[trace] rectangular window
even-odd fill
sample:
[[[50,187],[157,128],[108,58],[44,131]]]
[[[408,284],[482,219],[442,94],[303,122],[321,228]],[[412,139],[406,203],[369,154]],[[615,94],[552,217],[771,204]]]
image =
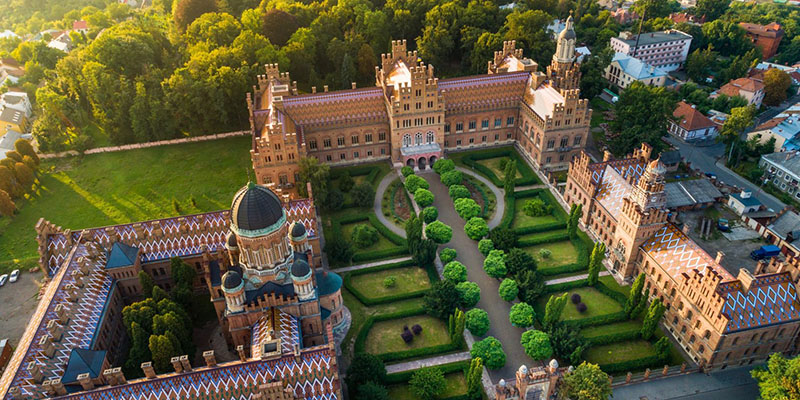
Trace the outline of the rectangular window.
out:
[[[327,138],[323,140],[323,145],[326,149],[331,147],[331,139],[329,138]]]
[[[373,135],[370,133],[366,134],[365,135],[365,143],[372,143],[372,141]]]
[[[444,132],[446,133],[450,133],[450,129],[451,127],[449,123],[446,123],[444,126]]]
[[[573,141],[573,145],[576,146],[577,146],[581,145],[582,137],[580,136],[575,136]]]
[[[487,136],[485,135],[482,136],[482,141],[483,143],[487,142]]]
[[[457,146],[461,146],[462,142],[461,138],[460,140],[459,138],[456,143]]]
[[[353,152],[353,158],[357,159],[358,157],[359,159],[359,152]]]
[[[476,128],[476,121],[472,120],[474,121],[469,121],[469,129],[470,131],[474,131]]]
[[[463,131],[463,122],[457,122],[456,125],[456,132],[459,133]]]
[[[445,147],[448,147],[449,145],[449,140],[445,140]]]
[[[345,140],[343,136],[341,136],[337,138],[337,145],[340,147],[345,145]]]
[[[565,156],[566,155],[562,154],[559,156],[559,161],[563,161]]]
[[[560,147],[567,147],[568,145],[568,139],[569,138],[565,137],[561,139],[560,143]]]
[[[497,128],[501,127],[502,121],[502,119],[500,118],[495,118],[494,123],[494,127]]]
[[[340,160],[345,160],[346,158],[346,154],[344,153],[340,153]]]
[[[351,143],[353,144],[357,144],[359,143],[359,139],[358,135],[352,135],[351,138]]]
[[[548,163],[548,165],[551,161],[551,157],[547,157],[546,159],[546,163]]]
[[[508,132],[506,135],[507,139],[511,139],[512,137],[512,132]]]
[[[381,148],[381,155],[385,155],[386,151],[386,150],[385,148]]]
[[[470,144],[473,144],[474,142],[474,138],[470,138],[469,141]]]
[[[332,160],[332,156],[330,155],[326,155],[326,161],[331,162]]]
[[[547,149],[550,150],[554,148],[555,142],[554,140],[549,140],[547,143]]]
[[[499,140],[499,134],[495,134],[494,136],[494,140],[496,141]]]
[[[509,126],[513,126],[514,124],[514,117],[512,116],[507,118],[507,122],[506,125]]]
[[[372,150],[368,150],[367,153],[367,157],[372,157],[373,155],[373,154]]]
[[[386,140],[386,133],[384,132],[379,132],[379,141],[381,142],[385,142]]]
[[[482,129],[488,129],[489,127],[489,119],[486,119],[482,120]]]

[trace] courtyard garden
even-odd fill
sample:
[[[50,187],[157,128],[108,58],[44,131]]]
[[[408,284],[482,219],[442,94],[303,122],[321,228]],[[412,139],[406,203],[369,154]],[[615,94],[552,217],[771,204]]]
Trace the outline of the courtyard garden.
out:
[[[449,400],[466,399],[467,389],[467,383],[466,374],[469,367],[469,363],[467,361],[454,363],[434,367],[443,372],[445,382],[444,387],[437,398],[443,400]],[[395,400],[417,400],[419,397],[415,395],[409,382],[412,378],[414,371],[391,374],[387,376],[387,380],[390,384],[388,387],[389,398]]]
[[[404,190],[402,180],[399,178],[393,181],[382,195],[381,206],[383,215],[397,226],[403,229],[406,222],[413,211],[413,207],[408,193]]]
[[[541,182],[537,176],[512,145],[503,147],[452,153],[448,154],[448,158],[452,159],[456,165],[475,171],[488,179],[498,187],[503,187],[505,163],[511,160],[516,161],[515,186],[522,186],[540,184]]]

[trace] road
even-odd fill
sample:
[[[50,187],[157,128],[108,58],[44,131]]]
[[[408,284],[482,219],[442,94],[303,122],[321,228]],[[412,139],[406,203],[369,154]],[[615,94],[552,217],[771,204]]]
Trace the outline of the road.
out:
[[[755,118],[755,122],[753,126],[757,126],[765,122],[774,117],[785,110],[792,105],[800,101],[800,94],[796,94],[795,96],[789,98],[780,105],[775,107],[772,107]]]
[[[733,368],[714,372],[709,375],[695,373],[650,381],[616,388],[613,392],[613,400],[668,400],[672,399],[693,400],[710,400],[714,399],[737,400],[750,400],[758,398],[759,393],[757,383],[750,375],[750,371],[754,366],[749,366],[738,368]]]

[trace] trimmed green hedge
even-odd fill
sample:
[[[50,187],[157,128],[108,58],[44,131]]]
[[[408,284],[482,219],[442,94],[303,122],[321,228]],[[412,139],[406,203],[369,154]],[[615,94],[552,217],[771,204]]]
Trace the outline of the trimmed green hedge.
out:
[[[519,239],[518,244],[519,247],[528,247],[543,244],[567,240],[569,239],[569,234],[565,231],[559,231],[557,232],[552,232],[546,233],[529,238]]]
[[[513,147],[503,147],[499,148],[489,149],[468,153],[460,158],[463,163],[484,175],[498,187],[503,187],[503,182],[492,170],[477,162],[481,160],[499,157],[508,157],[516,161],[517,169],[522,176],[515,180],[515,184],[520,186],[537,184],[541,183],[538,178],[527,163],[517,152]]]
[[[372,164],[359,165],[350,167],[334,168],[330,170],[330,180],[335,180],[341,177],[345,171],[349,172],[351,177],[362,176],[367,176],[366,181],[370,183],[374,188],[376,179],[382,169],[376,166],[373,162]]]
[[[395,256],[406,255],[409,253],[406,240],[393,232],[381,223],[373,213],[343,217],[336,219],[332,219],[332,224],[333,232],[329,233],[340,237],[342,236],[341,229],[341,225],[346,224],[367,221],[391,242],[398,246],[397,248],[378,251],[360,252],[356,252],[351,261],[355,263],[378,260]]]
[[[579,280],[566,282],[550,285],[545,286],[544,290],[542,295],[565,291],[577,288],[582,287],[588,286],[588,279],[581,279]]]
[[[530,189],[513,193],[514,200],[518,199],[533,198],[537,197],[552,207],[552,214],[557,221],[520,228],[514,230],[519,235],[546,232],[559,229],[566,229],[567,225],[567,215],[548,189]],[[510,227],[513,222],[513,213],[512,215],[507,227]],[[515,203],[512,199],[511,204]]]
[[[357,287],[353,286],[351,279],[352,277],[376,272],[393,269],[414,266],[413,259],[400,262],[388,264],[352,271],[344,274],[343,280],[345,288],[350,292],[363,304],[367,306],[372,306],[377,305],[424,296],[428,289],[386,296],[378,298],[366,298]],[[431,282],[432,283],[439,280],[438,276],[434,268],[427,268],[426,271]]]
[[[407,383],[417,370],[411,370],[407,371],[392,374],[388,374],[384,383],[387,385]],[[464,372],[468,371],[470,361],[460,361],[457,362],[435,366],[442,370],[444,374],[452,373],[461,371]]]
[[[598,366],[605,372],[611,374],[611,373],[624,372],[649,368],[659,368],[670,363],[657,355],[647,356],[647,357],[615,363],[600,365]]]
[[[640,331],[636,330],[634,331],[620,332],[588,338],[583,338],[589,346],[597,346],[609,344],[624,341],[635,340],[640,339]]]
[[[605,295],[612,298],[619,303],[624,306],[627,301],[627,297],[621,293],[617,291],[611,289],[602,282],[603,281],[598,280],[594,286],[596,290]]]
[[[580,319],[576,320],[562,321],[567,325],[578,328],[581,328],[591,326],[600,325],[624,321],[629,319],[627,315],[624,311],[619,311],[615,313]]]
[[[512,225],[515,214],[515,203],[514,199],[513,194],[506,194],[504,198],[505,206],[504,214],[498,226],[500,228],[504,228],[509,229]]]

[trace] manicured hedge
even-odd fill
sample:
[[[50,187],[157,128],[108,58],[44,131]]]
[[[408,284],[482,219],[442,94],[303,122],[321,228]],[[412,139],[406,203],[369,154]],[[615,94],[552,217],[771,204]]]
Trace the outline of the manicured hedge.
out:
[[[567,225],[567,215],[548,189],[530,189],[513,193],[514,200],[518,199],[533,198],[538,197],[553,208],[552,214],[558,221],[514,229],[518,235],[522,235],[535,233],[546,232],[559,229],[566,229]],[[509,228],[513,222],[513,213],[511,216],[512,220],[508,224]],[[511,200],[512,204],[515,202]]]
[[[407,255],[409,253],[406,240],[393,232],[381,223],[373,213],[365,215],[354,215],[332,219],[332,224],[333,232],[328,233],[341,237],[341,225],[346,224],[367,221],[391,242],[400,247],[380,251],[356,252],[352,258],[352,262],[356,263],[383,259],[395,256]]]
[[[593,243],[586,234],[581,231],[578,232],[578,237],[570,240],[577,249],[578,253],[578,258],[576,262],[555,267],[538,270],[541,275],[546,276],[550,276],[573,272],[582,271],[588,269],[590,254],[593,247]],[[614,291],[618,296],[620,294]],[[623,300],[623,305],[626,300]]]
[[[627,301],[627,297],[621,293],[617,291],[613,290],[606,286],[603,282],[598,280],[594,286],[594,288],[603,294],[612,298],[619,303],[624,306]]]
[[[393,313],[386,313],[370,317],[364,323],[356,338],[354,345],[354,351],[357,353],[361,353],[365,352],[366,339],[370,329],[374,324],[376,322],[393,319],[397,319],[407,317],[423,314],[425,311],[423,307],[419,305],[419,307],[395,312]]]
[[[351,177],[362,176],[367,175],[366,181],[370,183],[374,187],[377,182],[375,182],[378,175],[382,169],[378,167],[374,164],[368,164],[349,167],[341,168],[333,168],[330,172],[330,179],[335,180],[342,176],[346,170],[349,173]]]
[[[570,235],[565,231],[559,231],[555,232],[544,233],[530,238],[518,239],[518,247],[527,247],[542,244],[568,240]]]
[[[388,374],[384,383],[388,385],[395,384],[407,383],[417,370],[411,370],[392,374]],[[440,368],[444,374],[452,373],[461,371],[464,372],[469,368],[470,361],[460,361],[454,363],[444,364],[436,366],[436,368]]]
[[[659,368],[669,363],[658,355],[647,356],[647,357],[615,363],[600,365],[598,366],[605,372],[611,374],[611,373],[626,372],[636,370],[641,370],[647,368]]]
[[[627,314],[623,311],[618,312],[609,314],[586,318],[575,320],[564,321],[565,324],[575,327],[580,328],[591,326],[608,324],[628,320]]]
[[[514,199],[513,194],[506,194],[504,198],[505,208],[503,216],[498,227],[507,229],[511,227],[515,214],[515,203]]]
[[[565,291],[577,288],[582,287],[588,286],[588,279],[581,279],[579,280],[566,282],[550,285],[545,286],[543,291],[543,295],[551,294],[552,293]]]
[[[413,259],[399,262],[388,264],[357,270],[344,274],[344,286],[350,292],[363,304],[367,306],[373,306],[408,299],[422,297],[427,291],[427,289],[381,297],[382,298],[368,298],[363,295],[359,289],[352,284],[351,277],[392,269],[414,266]],[[438,274],[433,273],[435,279],[431,277],[431,268],[428,268],[428,276],[432,283],[438,280]]]
[[[515,180],[515,185],[521,186],[537,184],[541,183],[538,178],[524,159],[522,159],[513,147],[503,147],[499,148],[489,149],[467,153],[461,159],[464,164],[476,170],[488,178],[494,184],[498,187],[503,187],[503,182],[495,173],[485,166],[477,162],[481,160],[499,157],[508,157],[516,161],[517,169],[522,176]]]
[[[588,338],[584,338],[586,342],[589,346],[597,346],[609,344],[623,341],[627,341],[640,339],[640,331],[636,330],[635,331],[619,332],[609,334],[605,335]]]

